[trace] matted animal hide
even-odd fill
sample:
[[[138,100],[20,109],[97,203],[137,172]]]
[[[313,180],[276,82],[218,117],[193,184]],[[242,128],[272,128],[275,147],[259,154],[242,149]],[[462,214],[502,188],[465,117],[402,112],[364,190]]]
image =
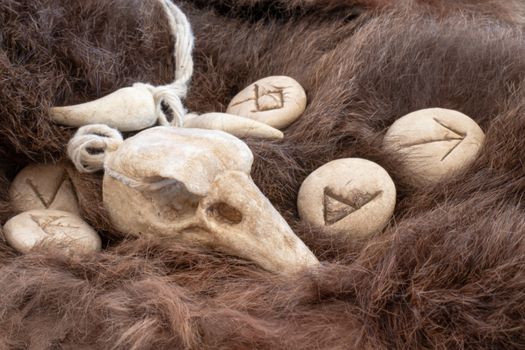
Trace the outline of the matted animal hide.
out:
[[[101,174],[79,176],[72,179],[79,198],[83,217],[100,232],[105,245],[102,253],[82,258],[65,258],[44,247],[22,256],[0,240],[0,349],[508,349],[525,347],[525,54],[525,6],[518,0],[189,0],[176,2],[188,15],[196,35],[195,72],[186,105],[193,112],[224,111],[231,98],[249,83],[269,75],[289,75],[303,84],[310,102],[304,115],[286,130],[283,141],[246,140],[256,157],[252,178],[323,264],[320,271],[292,278],[275,276],[246,261],[166,239],[135,239],[113,229],[101,204]],[[13,215],[6,192],[10,182],[22,166],[65,159],[65,145],[75,130],[50,123],[49,106],[86,102],[138,81],[158,84],[173,81],[172,38],[157,0],[0,0],[0,217],[3,223]],[[365,240],[338,241],[300,223],[296,209],[297,190],[307,175],[327,161],[347,157],[361,157],[377,162],[391,174],[399,193],[394,219],[382,233]],[[465,173],[440,185],[411,188],[400,166],[380,147],[385,130],[398,118],[414,110],[431,107],[457,109],[477,121],[488,136],[480,156]]]

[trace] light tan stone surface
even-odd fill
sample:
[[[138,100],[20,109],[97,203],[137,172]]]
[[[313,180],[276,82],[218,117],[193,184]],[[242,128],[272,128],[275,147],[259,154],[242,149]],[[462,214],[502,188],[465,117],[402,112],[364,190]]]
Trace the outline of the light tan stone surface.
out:
[[[67,253],[89,253],[101,250],[101,240],[97,233],[86,223],[79,217],[68,212],[53,210],[32,210],[20,214],[7,221],[3,228],[5,237],[8,243],[19,252],[26,253],[38,244],[48,244],[60,249]]]
[[[476,122],[467,116],[457,111],[438,108],[432,108],[417,111],[409,114],[397,120],[389,129],[384,137],[383,146],[389,151],[399,156],[405,171],[415,185],[424,184],[435,184],[441,180],[449,178],[468,167],[477,157],[483,145],[485,136],[483,132]]]
[[[183,128],[156,127],[144,131],[126,140],[116,151],[109,153],[106,159],[103,186],[104,203],[115,226],[123,232],[138,235],[151,235],[170,236],[180,240],[203,245],[230,254],[251,260],[267,270],[279,273],[292,273],[301,269],[317,265],[318,261],[308,248],[293,232],[286,222],[250,178],[253,155],[245,143],[233,136],[221,131]]]
[[[332,161],[317,169],[304,180],[298,195],[298,209],[301,219],[315,227],[322,228],[329,233],[346,235],[359,238],[368,236],[382,230],[388,222],[393,214],[396,202],[396,188],[388,173],[380,166],[368,160],[357,158],[347,158]]]
[[[138,131],[154,125],[157,121],[156,108],[153,96],[149,90],[143,86],[137,85],[135,86],[122,88],[96,100],[76,105],[50,108],[50,116],[52,120],[59,124],[76,127],[92,124],[104,124],[122,131]]]
[[[78,201],[75,190],[70,179],[66,166],[63,164],[50,164],[46,165],[30,165],[21,170],[17,175],[11,184],[9,192],[12,206],[18,213],[35,209],[53,209],[66,211],[77,214],[79,213]]]
[[[292,78],[284,76],[272,76],[260,80],[250,85],[236,95],[230,103],[227,109],[227,113],[245,117],[262,122],[279,129],[285,128],[291,124],[301,116],[304,112],[306,107],[307,101],[306,93],[300,84]]]
[[[235,115],[223,113],[208,113],[200,115],[191,115],[187,116],[184,122],[184,127],[191,128],[196,128],[214,130],[220,130],[231,134],[238,137],[248,137],[274,139],[283,139],[283,134],[281,131],[261,122],[242,117]]]

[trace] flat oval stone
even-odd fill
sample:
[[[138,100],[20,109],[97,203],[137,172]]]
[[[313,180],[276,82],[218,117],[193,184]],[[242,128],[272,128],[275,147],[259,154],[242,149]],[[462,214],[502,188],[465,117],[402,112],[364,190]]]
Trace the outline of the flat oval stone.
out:
[[[457,111],[438,108],[418,110],[397,120],[389,129],[384,138],[383,145],[386,150],[398,155],[406,173],[414,185],[434,184],[442,180],[452,177],[459,172],[465,169],[476,159],[483,145],[485,136],[482,130],[473,119]]]
[[[79,217],[71,213],[57,210],[31,210],[18,215],[7,221],[3,228],[5,237],[8,243],[19,252],[26,253],[39,244],[49,244],[68,253],[91,253],[101,250],[101,240],[97,233],[86,223]]]
[[[37,209],[51,209],[67,211],[72,213],[79,214],[79,209],[77,195],[71,181],[65,164],[53,164],[49,165],[30,165],[26,167],[17,175],[12,183],[9,191],[12,206],[18,212],[22,212]]]
[[[350,237],[363,238],[378,232],[384,228],[393,214],[396,202],[396,188],[388,173],[376,163],[361,158],[348,158],[331,161],[319,168],[307,177],[301,186],[298,196],[298,210],[302,220],[316,227],[322,228],[327,232],[334,234],[344,234]]]
[[[249,118],[265,123],[273,127],[280,129],[284,128],[290,125],[304,113],[306,107],[307,101],[306,93],[300,84],[292,78],[285,76],[272,76],[260,80],[250,85],[236,95],[230,103],[227,109],[227,113]]]

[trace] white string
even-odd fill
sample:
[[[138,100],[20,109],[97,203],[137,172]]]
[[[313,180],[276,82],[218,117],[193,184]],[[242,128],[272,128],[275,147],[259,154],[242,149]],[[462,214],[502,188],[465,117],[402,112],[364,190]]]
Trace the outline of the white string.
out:
[[[193,67],[192,52],[194,45],[194,38],[190,24],[184,13],[175,5],[169,0],[159,0],[165,11],[168,19],[170,31],[175,40],[174,49],[175,71],[175,79],[173,83],[160,86],[154,86],[149,84],[137,83],[133,85],[142,85],[149,89],[153,96],[156,106],[157,121],[159,125],[182,127],[184,123],[184,118],[187,112],[183,105],[182,101],[186,96],[189,82],[193,73]],[[163,109],[163,103],[167,106],[173,114],[173,119],[170,121]]]
[[[154,99],[155,108],[154,114],[156,125],[180,127],[184,126],[184,118],[187,112],[183,105],[182,100],[186,97],[189,83],[193,73],[193,64],[192,53],[194,45],[194,38],[190,24],[184,13],[174,4],[169,0],[158,0],[166,15],[170,34],[173,38],[174,42],[173,56],[174,60],[174,81],[170,84],[155,86],[148,83],[136,83],[132,86],[146,88]],[[64,122],[64,118],[51,116],[58,122]],[[100,120],[105,120],[100,116],[95,117]],[[65,122],[66,126],[72,124]]]
[[[154,86],[150,84],[140,83],[133,84],[146,87],[153,96],[156,106],[157,123],[160,125],[182,127],[184,123],[184,118],[187,112],[183,105],[182,101],[186,96],[189,82],[193,73],[192,51],[194,46],[194,38],[189,21],[182,11],[169,0],[159,0],[166,13],[171,34],[175,39],[174,49],[175,69],[175,80],[170,84],[159,86]],[[122,135],[115,129],[103,124],[94,124],[80,127],[68,144],[67,152],[78,171],[92,173],[103,169],[107,152],[116,150],[123,141]],[[164,108],[169,107],[169,112],[173,113],[173,119],[169,120]]]
[[[68,144],[67,151],[68,155],[79,172],[92,173],[103,169],[105,159],[107,152],[115,151],[122,144],[123,140],[122,135],[116,130],[104,124],[93,124],[79,128]]]

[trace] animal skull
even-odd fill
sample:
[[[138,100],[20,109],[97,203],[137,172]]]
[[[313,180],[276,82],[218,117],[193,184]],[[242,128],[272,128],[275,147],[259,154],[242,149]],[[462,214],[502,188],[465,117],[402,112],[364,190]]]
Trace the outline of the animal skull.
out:
[[[144,131],[128,139],[116,150],[108,153],[104,164],[105,172],[103,188],[104,203],[117,229],[137,235],[158,235],[175,236],[182,240],[203,244],[224,252],[252,260],[267,270],[280,273],[289,273],[318,264],[318,260],[306,246],[293,232],[286,222],[252,181],[250,174],[253,156],[247,145],[235,137],[221,131],[164,127],[155,127]]]

